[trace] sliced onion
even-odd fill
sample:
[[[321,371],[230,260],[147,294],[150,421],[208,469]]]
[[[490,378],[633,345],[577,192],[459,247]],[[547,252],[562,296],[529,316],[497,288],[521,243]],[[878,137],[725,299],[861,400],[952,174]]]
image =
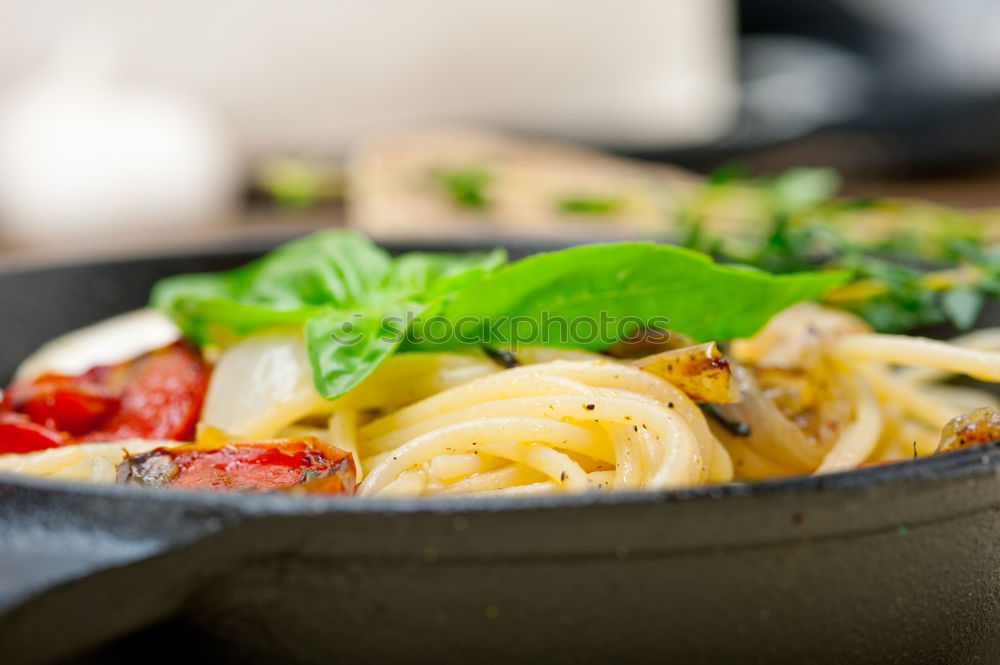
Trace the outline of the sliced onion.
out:
[[[637,367],[667,381],[683,391],[697,402],[716,404],[727,404],[740,401],[740,386],[734,377],[729,363],[718,349],[714,341],[704,344],[666,351],[635,360],[633,364]]]
[[[17,380],[29,380],[45,373],[80,374],[95,366],[120,363],[173,342],[180,338],[180,331],[168,318],[156,311],[148,309],[142,309],[113,317],[54,339],[45,344],[21,363],[15,374]]]
[[[708,421],[713,431],[728,448],[733,443],[740,447],[747,447],[781,467],[787,467],[789,473],[811,473],[820,462],[825,450],[810,440],[802,430],[781,413],[780,409],[763,392],[750,371],[741,366],[735,364],[731,367],[741,389],[742,399],[739,403],[718,405],[717,409],[725,417],[749,427],[749,434],[745,436],[733,433],[712,419]]]
[[[730,346],[731,356],[738,362],[760,368],[797,369],[813,366],[819,362],[824,346],[845,336],[870,332],[871,328],[860,318],[848,312],[832,309],[809,303],[801,303],[784,310],[771,318],[765,327],[749,340],[734,340]]]
[[[216,428],[230,435],[252,439],[272,438],[279,430],[313,413],[328,413],[332,403],[322,398],[315,390],[304,342],[299,333],[267,333],[246,339],[226,349],[220,357],[213,371],[202,415],[203,424]]]

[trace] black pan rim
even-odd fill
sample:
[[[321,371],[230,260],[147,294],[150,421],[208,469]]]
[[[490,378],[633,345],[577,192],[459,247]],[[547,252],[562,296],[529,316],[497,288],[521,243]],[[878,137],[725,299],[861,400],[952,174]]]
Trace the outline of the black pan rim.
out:
[[[255,514],[307,515],[332,512],[394,514],[435,513],[485,513],[545,509],[575,509],[597,506],[685,504],[728,501],[778,496],[798,496],[854,492],[888,488],[914,482],[931,482],[1000,475],[1000,441],[922,458],[822,475],[784,477],[746,483],[733,483],[652,491],[595,492],[531,497],[368,498],[280,493],[249,493],[162,489],[87,483],[0,472],[0,496],[22,488],[49,493],[69,494],[80,497],[132,499],[148,503],[188,503]]]

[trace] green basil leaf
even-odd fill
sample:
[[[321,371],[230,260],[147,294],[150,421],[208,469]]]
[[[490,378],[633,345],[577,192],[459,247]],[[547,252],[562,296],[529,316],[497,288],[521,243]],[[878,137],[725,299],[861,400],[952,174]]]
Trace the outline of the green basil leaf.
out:
[[[399,257],[393,267],[388,291],[372,299],[381,303],[381,307],[373,310],[358,311],[328,310],[310,319],[306,325],[307,348],[317,390],[323,397],[334,398],[345,393],[363,380],[399,347],[412,320],[418,316],[440,306],[442,298],[483,277],[505,263],[506,253],[499,250],[487,254],[458,256],[448,254],[412,253]],[[404,302],[395,302],[393,298],[402,298]]]
[[[277,325],[308,317],[311,308],[330,305],[345,308],[355,306],[364,301],[367,294],[380,291],[388,276],[391,260],[389,255],[358,233],[333,229],[297,239],[246,265],[231,271],[169,277],[157,283],[152,292],[151,306],[170,316],[185,333],[204,343],[204,332],[224,325],[238,333],[272,325],[265,311],[272,311]],[[240,315],[240,308],[220,306],[222,301],[243,305],[245,316]]]
[[[241,277],[244,287],[235,294],[239,301],[281,309],[292,309],[307,305],[323,306],[328,305],[345,308],[364,304],[368,296],[384,287],[392,265],[390,256],[362,235],[352,231],[332,230],[314,234],[292,241],[237,272],[247,271]]]
[[[204,346],[245,336],[260,330],[282,328],[298,328],[322,310],[318,307],[308,306],[295,309],[279,310],[220,297],[204,298],[181,297],[171,300],[169,315],[178,324],[185,336]]]
[[[150,306],[162,312],[177,324],[185,336],[202,345],[211,344],[210,322],[215,316],[215,310],[229,304],[235,303],[234,298],[236,287],[230,273],[178,275],[161,280],[154,286],[151,296]],[[203,308],[207,309],[211,316],[206,316],[206,312]],[[221,316],[229,317],[219,310]]]
[[[404,339],[408,322],[425,310],[428,305],[412,302],[406,302],[387,306],[381,309],[350,312],[330,309],[310,319],[305,326],[306,345],[315,385],[320,395],[332,399],[344,394],[359,383],[394,353]]]
[[[386,296],[397,298],[401,296],[423,302],[431,301],[438,297],[455,291],[470,283],[476,282],[505,264],[507,259],[506,252],[502,250],[495,250],[487,253],[460,255],[441,253],[411,252],[397,257],[392,268]]]
[[[507,254],[500,250],[483,254],[411,253],[394,259],[362,235],[347,230],[330,230],[298,239],[245,266],[226,272],[174,276],[160,281],[153,290],[151,306],[163,312],[175,321],[186,335],[203,345],[273,327],[300,326],[326,308],[351,312],[376,305],[404,301],[430,302],[484,276],[505,263]]]
[[[393,258],[361,236],[347,231],[330,231],[297,240],[242,268],[222,273],[179,276],[162,281],[154,290],[152,304],[172,317],[188,335],[203,344],[224,341],[272,327],[303,327],[316,386],[321,395],[333,399],[354,387],[400,347],[424,349],[483,343],[502,346],[504,337],[523,343],[590,349],[602,348],[642,325],[665,326],[698,339],[728,339],[752,335],[777,311],[797,302],[818,298],[830,287],[847,279],[848,273],[818,272],[776,276],[751,269],[717,265],[701,253],[663,245],[627,243],[591,246],[538,255],[508,266],[503,252],[473,255],[413,253]],[[440,339],[428,339],[431,321],[446,324]],[[575,321],[590,325],[586,334],[562,327]]]
[[[702,340],[724,340],[752,336],[777,312],[797,302],[819,298],[831,287],[848,280],[849,272],[817,272],[777,275],[746,268],[714,264],[705,254],[672,246],[638,243],[587,246],[532,256],[505,267],[455,295],[438,314],[449,322],[457,333],[447,340],[435,341],[415,330],[406,348],[428,348],[454,346],[478,337],[480,343],[499,345],[517,343],[588,349],[602,349],[639,325],[668,325],[671,330]]]

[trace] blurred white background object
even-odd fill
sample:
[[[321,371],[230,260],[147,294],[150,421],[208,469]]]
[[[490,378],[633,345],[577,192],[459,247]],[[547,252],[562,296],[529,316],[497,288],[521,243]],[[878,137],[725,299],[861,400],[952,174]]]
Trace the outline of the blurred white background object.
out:
[[[127,73],[136,78],[161,81],[192,91],[225,113],[242,147],[252,156],[292,152],[325,154],[338,153],[357,135],[413,123],[471,122],[620,147],[663,147],[713,140],[729,127],[735,102],[732,55],[735,31],[730,0],[277,0],[268,1],[130,0],[35,0],[30,3],[0,0],[4,39],[0,41],[0,86],[42,56],[41,46],[81,19],[99,19],[122,35],[122,58]]]
[[[107,233],[201,224],[222,218],[234,197],[238,165],[222,124],[207,108],[179,93],[145,83],[135,84],[119,79],[115,32],[89,23],[66,32],[49,55],[5,90],[0,102],[0,231],[7,240],[22,243],[100,236]]]

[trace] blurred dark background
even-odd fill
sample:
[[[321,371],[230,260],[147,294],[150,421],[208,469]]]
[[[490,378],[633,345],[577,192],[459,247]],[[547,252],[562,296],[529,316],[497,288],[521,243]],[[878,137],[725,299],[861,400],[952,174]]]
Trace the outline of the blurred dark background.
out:
[[[793,166],[830,166],[842,172],[846,194],[916,196],[961,206],[1000,206],[1000,4],[992,0],[513,0],[501,3],[469,3],[458,0],[297,0],[251,3],[152,2],[40,0],[31,4],[0,0],[5,39],[0,41],[0,243],[8,247],[163,235],[186,235],[255,223],[351,223],[351,192],[368,191],[351,156],[386,132],[430,126],[474,126],[672,164],[703,174],[737,161],[754,174],[774,173]],[[380,163],[398,162],[391,149]]]

